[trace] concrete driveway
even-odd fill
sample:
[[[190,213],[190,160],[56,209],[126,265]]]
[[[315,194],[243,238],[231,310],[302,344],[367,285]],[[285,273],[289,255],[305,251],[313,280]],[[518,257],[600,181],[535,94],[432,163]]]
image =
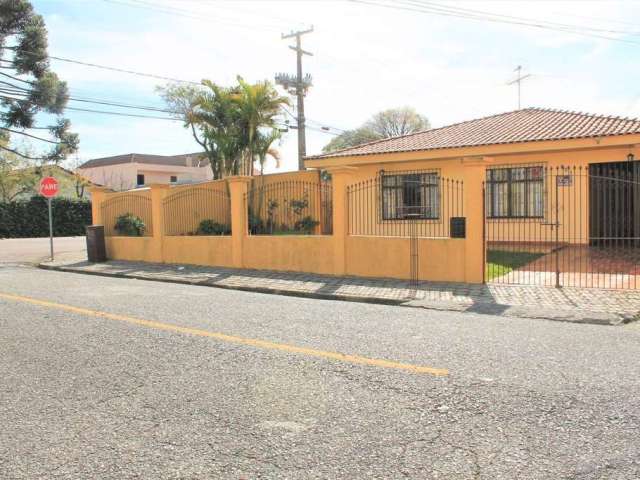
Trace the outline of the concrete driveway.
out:
[[[49,238],[23,238],[19,239],[0,239],[0,263],[27,264],[36,264],[48,259],[50,254]],[[84,236],[76,237],[58,237],[54,238],[54,256],[58,257],[71,256],[77,257],[81,256],[86,258],[86,240]]]

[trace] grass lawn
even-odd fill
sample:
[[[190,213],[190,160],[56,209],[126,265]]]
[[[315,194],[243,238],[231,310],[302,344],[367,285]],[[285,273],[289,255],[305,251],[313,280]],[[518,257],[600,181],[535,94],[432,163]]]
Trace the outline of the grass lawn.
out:
[[[543,253],[527,252],[517,251],[489,250],[487,253],[486,280],[489,281],[493,279],[507,274],[513,270],[525,265],[539,258],[545,254]]]

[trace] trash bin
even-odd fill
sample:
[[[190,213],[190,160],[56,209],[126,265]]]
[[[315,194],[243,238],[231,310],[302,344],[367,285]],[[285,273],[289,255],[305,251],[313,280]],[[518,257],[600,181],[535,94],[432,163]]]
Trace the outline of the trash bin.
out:
[[[86,238],[88,261],[91,262],[104,262],[107,260],[104,234],[104,226],[100,225],[92,225],[86,227]]]

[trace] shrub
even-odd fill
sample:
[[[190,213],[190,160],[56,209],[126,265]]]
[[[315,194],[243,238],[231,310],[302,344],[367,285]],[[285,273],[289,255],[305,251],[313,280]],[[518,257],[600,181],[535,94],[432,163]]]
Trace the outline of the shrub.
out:
[[[141,218],[130,213],[126,213],[117,217],[116,223],[114,227],[116,231],[120,234],[124,236],[143,236],[146,228],[146,226],[144,222]]]
[[[19,200],[8,202],[0,202],[0,238],[18,238],[45,237],[49,236],[48,211],[47,200],[40,196],[35,196],[28,200]],[[53,198],[52,203],[53,224],[54,236],[81,236],[85,234],[85,227],[92,224],[91,203],[85,200],[76,200],[65,198]]]
[[[301,219],[295,222],[294,227],[295,230],[307,234],[311,234],[315,228],[320,222],[314,219],[310,216],[306,216]]]
[[[249,210],[248,221],[249,231],[253,234],[260,234],[265,232],[265,227],[264,223],[261,218],[257,216],[250,211]]]
[[[196,235],[227,235],[231,233],[229,226],[216,222],[210,219],[205,219],[200,222]]]

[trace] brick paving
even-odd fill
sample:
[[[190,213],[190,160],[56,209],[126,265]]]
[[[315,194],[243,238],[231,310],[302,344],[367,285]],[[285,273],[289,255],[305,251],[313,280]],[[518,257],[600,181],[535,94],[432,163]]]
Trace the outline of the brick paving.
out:
[[[138,262],[112,261],[94,264],[67,257],[52,263],[42,263],[41,267],[81,273],[175,282],[225,288],[332,299],[386,303],[432,309],[466,311],[514,317],[539,318],[587,323],[618,324],[634,319],[640,311],[640,290],[609,290],[566,287],[561,289],[544,286],[421,282],[416,290],[406,281],[390,279],[374,279],[350,277],[337,277],[304,273],[264,271],[183,265],[158,264]]]

